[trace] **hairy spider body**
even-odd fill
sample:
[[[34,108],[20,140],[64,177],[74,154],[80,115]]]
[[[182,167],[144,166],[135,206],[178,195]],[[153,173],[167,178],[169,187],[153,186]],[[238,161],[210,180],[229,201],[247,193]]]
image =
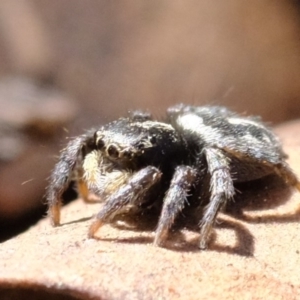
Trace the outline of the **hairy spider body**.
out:
[[[97,129],[93,129],[72,140],[62,152],[60,158],[53,171],[47,193],[49,212],[53,225],[59,225],[62,195],[75,175],[78,185],[78,190],[85,201],[91,191],[106,201],[89,230],[89,236],[93,237],[101,225],[111,222],[113,217],[129,205],[140,207],[142,204],[160,202],[162,206],[154,243],[160,246],[164,244],[169,230],[178,214],[192,197],[194,192],[199,203],[198,189],[206,189],[210,191],[210,198],[202,216],[199,248],[206,248],[209,236],[219,211],[235,195],[234,183],[257,179],[275,172],[290,185],[296,187],[300,192],[300,184],[296,176],[285,161],[286,157],[276,136],[257,118],[240,116],[223,107],[213,106],[196,107],[180,104],[168,109],[166,122],[154,121],[150,114],[139,111],[133,112],[128,118],[121,118]],[[203,184],[205,176],[209,176],[209,187]]]

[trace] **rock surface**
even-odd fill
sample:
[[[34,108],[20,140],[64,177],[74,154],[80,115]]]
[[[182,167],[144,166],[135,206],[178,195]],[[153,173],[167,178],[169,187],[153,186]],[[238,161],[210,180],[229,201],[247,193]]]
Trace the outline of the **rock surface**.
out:
[[[153,222],[141,221],[137,227],[130,230],[123,224],[116,226],[107,225],[100,229],[97,235],[99,239],[91,240],[86,237],[91,217],[99,210],[99,205],[86,204],[78,200],[64,207],[62,211],[62,227],[52,228],[47,218],[43,220],[26,232],[0,245],[0,299],[21,299],[22,295],[29,295],[34,299],[102,299],[299,299],[300,289],[300,280],[298,266],[300,265],[299,212],[300,193],[295,192],[274,178],[270,178],[262,184],[244,186],[244,192],[225,214],[220,215],[210,248],[201,252],[197,247],[199,235],[195,230],[184,229],[179,233],[173,234],[167,244],[167,248],[159,248],[152,245],[155,226]],[[299,121],[282,125],[276,129],[284,142],[286,152],[290,155],[289,161],[296,173],[300,175],[300,139],[298,134],[300,125]],[[238,213],[238,206],[242,208],[243,213]]]

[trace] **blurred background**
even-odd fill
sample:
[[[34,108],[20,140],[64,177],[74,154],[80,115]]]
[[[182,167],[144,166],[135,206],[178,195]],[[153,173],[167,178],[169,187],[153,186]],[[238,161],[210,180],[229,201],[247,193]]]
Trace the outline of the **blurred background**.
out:
[[[23,230],[39,218],[45,215],[44,196],[48,176],[67,137],[79,134],[89,127],[105,123],[134,109],[150,110],[158,118],[163,117],[167,106],[182,102],[199,105],[208,104],[220,104],[242,113],[261,115],[266,122],[275,124],[300,117],[300,6],[297,0],[210,1],[164,1],[158,0],[146,1],[16,0],[1,0],[0,5],[0,176],[0,242]]]

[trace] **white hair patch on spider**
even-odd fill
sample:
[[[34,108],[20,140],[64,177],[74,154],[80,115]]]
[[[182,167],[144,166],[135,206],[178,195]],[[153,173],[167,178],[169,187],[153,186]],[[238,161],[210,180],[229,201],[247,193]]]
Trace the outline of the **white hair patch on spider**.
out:
[[[197,115],[191,113],[187,113],[182,116],[179,116],[177,120],[178,124],[178,125],[183,127],[185,131],[189,132],[188,131],[192,132],[200,137],[207,143],[213,143],[218,141],[218,143],[222,142],[222,136],[219,132],[218,128],[215,127],[210,125],[206,125],[204,122],[203,118]]]
[[[199,247],[204,250],[207,246],[219,212],[235,195],[235,183],[260,179],[271,174],[277,174],[290,186],[300,190],[300,182],[286,161],[286,156],[276,135],[258,118],[241,116],[222,106],[194,106],[181,104],[168,108],[165,120],[154,120],[149,112],[135,111],[126,116],[95,129],[92,129],[70,141],[61,153],[60,157],[50,177],[50,181],[46,196],[49,208],[49,214],[53,225],[60,225],[60,211],[64,193],[74,179],[80,194],[85,201],[91,191],[103,200],[103,205],[89,228],[88,237],[93,238],[101,226],[114,222],[113,217],[123,212],[129,213],[128,207],[132,207],[143,215],[153,208],[162,208],[155,233],[154,244],[158,246],[164,246],[168,233],[178,216],[184,215],[186,220],[199,211],[200,230]],[[195,209],[190,216],[187,207]]]

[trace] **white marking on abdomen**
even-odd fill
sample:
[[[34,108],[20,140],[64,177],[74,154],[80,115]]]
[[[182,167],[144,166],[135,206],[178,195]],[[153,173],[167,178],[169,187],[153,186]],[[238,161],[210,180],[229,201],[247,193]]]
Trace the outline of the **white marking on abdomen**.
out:
[[[200,117],[194,114],[185,114],[185,115],[178,117],[177,121],[180,126],[186,130],[188,130],[197,134],[198,135],[207,142],[215,141],[217,140],[222,141],[223,136],[219,131],[218,129],[211,126],[208,126],[203,123],[203,119]]]

